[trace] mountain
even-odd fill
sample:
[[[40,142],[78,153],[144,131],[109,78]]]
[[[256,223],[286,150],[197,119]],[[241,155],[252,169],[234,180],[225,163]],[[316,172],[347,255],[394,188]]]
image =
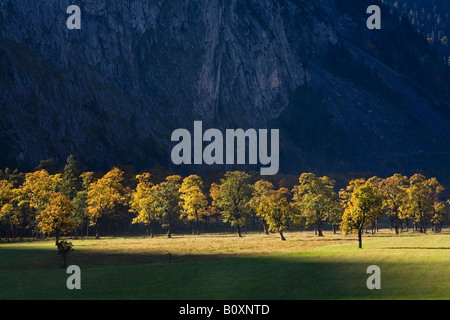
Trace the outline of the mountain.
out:
[[[386,0],[386,3],[389,4],[393,13],[399,16],[406,16],[417,31],[421,33],[428,41],[433,49],[442,56],[446,63],[449,64],[450,50],[450,18],[449,14],[450,10],[450,3],[445,0],[435,0],[431,1],[427,0],[404,0],[400,1],[396,0]]]
[[[74,1],[82,10],[82,30],[69,30],[66,26],[68,3],[3,0],[0,4],[0,165],[27,169],[35,167],[42,159],[52,158],[63,164],[69,154],[74,154],[86,168],[93,170],[119,164],[132,165],[141,170],[159,164],[170,167],[171,133],[178,128],[192,129],[194,120],[202,120],[204,128],[278,128],[281,135],[280,158],[282,173],[296,173],[308,170],[324,173],[372,172],[378,174],[425,172],[449,178],[450,140],[449,69],[409,21],[393,16],[388,6],[378,1],[321,0],[317,1],[286,0],[208,1],[192,0]],[[382,30],[368,30],[366,8],[377,3],[382,9]]]

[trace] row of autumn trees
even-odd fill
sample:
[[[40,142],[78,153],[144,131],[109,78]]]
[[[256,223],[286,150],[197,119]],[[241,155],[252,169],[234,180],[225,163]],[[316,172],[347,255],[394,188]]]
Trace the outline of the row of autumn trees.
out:
[[[337,191],[335,181],[327,177],[318,177],[312,173],[303,173],[294,187],[290,190],[286,188],[275,188],[273,183],[241,171],[228,172],[218,181],[206,188],[201,177],[193,175],[183,178],[179,175],[168,175],[162,182],[153,183],[151,173],[145,172],[132,177],[135,183],[132,187],[126,183],[123,171],[116,167],[100,177],[92,172],[83,172],[75,159],[70,156],[62,173],[51,174],[43,169],[24,174],[10,171],[0,172],[0,237],[9,238],[30,235],[41,237],[45,235],[55,236],[57,244],[62,235],[78,232],[84,226],[94,228],[97,239],[106,226],[143,225],[151,237],[156,226],[166,228],[168,237],[172,235],[175,226],[181,221],[190,224],[193,233],[199,233],[199,224],[221,221],[234,227],[239,237],[249,221],[256,221],[266,233],[277,232],[285,241],[284,230],[314,226],[317,235],[322,237],[324,225],[332,225],[335,232],[338,227],[346,234],[357,231],[360,245],[363,231],[369,227],[375,233],[378,220],[387,214],[391,226],[397,233],[408,228],[411,222],[415,230],[426,232],[430,223],[434,231],[439,232],[449,215],[449,201],[443,200],[444,187],[434,178],[428,179],[419,173],[409,177],[397,174],[387,178],[354,179],[344,188]]]

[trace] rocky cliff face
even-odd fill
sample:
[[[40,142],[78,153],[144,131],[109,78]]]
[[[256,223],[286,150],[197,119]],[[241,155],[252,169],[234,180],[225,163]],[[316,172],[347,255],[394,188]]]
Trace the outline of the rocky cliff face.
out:
[[[88,167],[96,169],[115,164],[131,164],[139,168],[149,167],[157,163],[170,165],[171,133],[175,128],[192,128],[193,120],[202,120],[205,127],[226,128],[262,128],[279,125],[283,137],[284,171],[318,167],[319,170],[371,170],[390,157],[441,152],[450,131],[449,122],[399,74],[354,44],[356,29],[365,24],[335,4],[333,0],[311,1],[288,0],[210,1],[191,0],[169,1],[142,0],[128,1],[74,1],[82,9],[82,30],[67,30],[66,2],[23,1],[5,0],[0,3],[0,105],[3,115],[0,121],[0,154],[2,165],[26,167],[34,167],[40,160],[52,157],[62,163],[71,152]],[[377,66],[379,78],[390,88],[409,100],[387,102],[366,88],[329,70],[322,62],[331,47],[343,42],[359,66],[369,63]],[[308,122],[329,127],[329,136],[318,139],[319,148],[309,148],[305,141],[323,133],[306,130]],[[283,120],[291,111],[295,113],[304,128]],[[305,93],[318,108],[305,106]],[[305,85],[312,90],[304,91]]]

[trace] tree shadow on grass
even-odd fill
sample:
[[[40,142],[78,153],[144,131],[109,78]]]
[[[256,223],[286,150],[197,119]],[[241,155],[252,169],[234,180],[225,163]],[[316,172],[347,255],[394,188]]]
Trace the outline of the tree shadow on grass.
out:
[[[179,263],[184,262],[202,262],[217,261],[230,258],[245,257],[249,255],[234,253],[225,253],[205,254],[166,252],[154,252],[150,251],[140,252],[131,252],[108,250],[97,250],[91,249],[87,250],[75,247],[74,251],[67,255],[67,266],[72,264],[82,266],[86,268],[106,266],[122,266],[127,265]],[[39,249],[6,249],[2,248],[0,251],[0,270],[25,270],[48,269],[60,268],[60,258],[56,249],[52,250]]]
[[[82,278],[82,289],[78,294],[81,299],[101,299],[206,300],[307,300],[352,299],[415,298],[408,290],[418,284],[416,280],[421,278],[416,276],[408,264],[398,261],[381,263],[382,279],[391,279],[382,283],[382,290],[369,290],[366,285],[367,275],[368,260],[357,260],[335,259],[329,256],[306,255],[293,253],[258,256],[241,256],[234,254],[173,254],[170,261],[166,253],[107,252],[81,249],[70,254],[68,258],[68,265],[75,264],[81,268]],[[56,250],[20,250],[11,248],[0,251],[0,268],[6,271],[4,275],[0,275],[0,284],[6,284],[13,291],[2,293],[6,298],[10,295],[33,299],[32,292],[41,293],[40,299],[56,299],[73,298],[73,293],[65,287],[66,271],[56,272],[59,268]],[[431,279],[425,288],[422,284],[423,297],[426,298],[441,281]],[[21,290],[13,286],[19,278],[30,287]],[[400,273],[406,279],[410,279],[407,287],[402,287],[408,282],[397,278]],[[396,250],[402,247],[391,247]],[[377,264],[375,256],[373,263]]]

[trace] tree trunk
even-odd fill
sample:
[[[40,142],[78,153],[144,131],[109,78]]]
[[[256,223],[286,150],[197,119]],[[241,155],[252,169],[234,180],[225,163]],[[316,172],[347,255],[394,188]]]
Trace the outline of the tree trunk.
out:
[[[261,232],[261,219],[260,221],[259,217],[256,218],[257,220],[256,219],[258,234],[262,233]]]
[[[321,237],[323,237],[322,228],[322,224],[318,224],[317,227],[318,236]]]
[[[239,239],[240,238],[242,238],[241,232],[241,228],[240,225],[237,225],[237,230]]]
[[[283,241],[285,241],[286,240],[284,236],[282,231],[278,232],[280,233],[281,239]]]
[[[398,216],[396,215],[394,219],[394,224],[395,234],[398,235],[399,233],[399,226],[400,222]]]
[[[196,234],[199,235],[199,229],[200,231],[199,226],[199,218],[197,215],[196,220],[196,225],[197,231],[196,229]]]
[[[423,229],[423,233],[426,233],[427,231],[426,219],[427,218],[423,217],[422,216],[421,223],[423,226],[424,227],[420,227]]]
[[[359,247],[361,250],[362,246],[362,228],[359,228],[358,231],[358,237]]]

